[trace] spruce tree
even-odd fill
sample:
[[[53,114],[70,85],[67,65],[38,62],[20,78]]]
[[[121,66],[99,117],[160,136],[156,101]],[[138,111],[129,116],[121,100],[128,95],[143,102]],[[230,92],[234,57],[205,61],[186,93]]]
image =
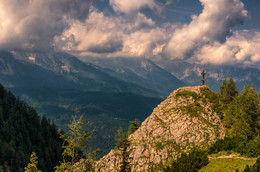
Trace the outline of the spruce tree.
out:
[[[259,122],[260,116],[260,101],[259,96],[256,92],[253,87],[245,86],[240,96],[238,96],[230,103],[225,111],[225,117],[226,125],[229,129],[229,133],[228,131],[229,136],[234,137],[242,137],[246,139],[251,139],[258,134],[259,134],[260,126]]]
[[[223,83],[219,87],[219,93],[224,103],[227,104],[231,103],[233,100],[238,94],[239,93],[234,81],[232,77],[228,78],[230,79],[224,79]]]
[[[118,131],[117,137],[116,142],[117,140],[116,147],[117,155],[119,155],[121,160],[119,170],[121,172],[126,172],[131,171],[131,169],[129,159],[130,151],[129,149],[130,143],[128,139],[128,134],[123,132],[123,129],[120,127]]]

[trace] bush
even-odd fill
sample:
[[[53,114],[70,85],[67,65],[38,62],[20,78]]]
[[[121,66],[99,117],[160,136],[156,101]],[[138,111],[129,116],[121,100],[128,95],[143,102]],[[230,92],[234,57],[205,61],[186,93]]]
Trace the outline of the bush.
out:
[[[246,140],[242,138],[232,137],[234,138],[225,137],[224,139],[218,140],[213,144],[210,146],[208,150],[209,150],[209,154],[218,153],[216,152],[225,151],[230,151],[232,150],[236,152],[240,152],[239,153],[243,151],[243,148],[246,144]]]
[[[244,170],[244,172],[259,172],[260,170],[260,158],[258,158],[256,162],[253,166],[249,167],[248,164]]]
[[[234,137],[232,138],[225,137],[224,139],[216,141],[214,144],[210,146],[208,150],[209,154],[212,154],[217,153],[221,151],[232,151],[237,152],[248,157],[258,157],[256,156],[260,155],[260,137],[258,137],[253,140],[248,140],[241,138]]]

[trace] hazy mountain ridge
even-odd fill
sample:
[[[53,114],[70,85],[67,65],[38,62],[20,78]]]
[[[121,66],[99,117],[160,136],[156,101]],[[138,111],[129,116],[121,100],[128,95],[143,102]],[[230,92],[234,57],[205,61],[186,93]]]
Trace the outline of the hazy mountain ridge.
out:
[[[220,85],[225,78],[231,77],[235,80],[237,87],[241,90],[243,89],[244,85],[253,84],[256,90],[260,91],[260,69],[236,65],[215,65],[207,64],[203,65],[199,64],[194,64],[177,60],[173,61],[165,60],[156,60],[155,63],[177,77],[188,85],[198,85],[198,83],[201,83],[201,77],[202,79],[201,72],[206,69],[207,74],[205,75],[205,79],[206,85],[208,85],[213,91],[218,92],[218,85]]]
[[[1,58],[7,55],[9,59],[12,59],[13,71],[17,70],[17,67],[13,66],[17,63],[23,64],[20,68],[25,71],[30,65],[32,68],[32,75],[38,75],[34,77],[41,79],[41,76],[48,86],[53,88],[53,83],[47,83],[48,79],[44,78],[44,74],[38,73],[34,74],[35,71],[40,70],[46,71],[50,73],[54,76],[58,76],[59,80],[55,79],[62,85],[66,88],[83,90],[88,91],[96,91],[119,92],[131,92],[144,95],[149,94],[150,96],[157,91],[155,91],[121,80],[112,76],[103,70],[99,67],[89,63],[85,63],[80,60],[74,56],[66,53],[61,52],[41,53],[17,52],[12,51],[11,53],[7,52],[2,52],[3,55],[0,55]],[[20,78],[22,77],[26,79],[29,74],[25,72],[25,76],[21,75]],[[16,75],[21,72],[17,71]],[[10,76],[15,76],[14,73]],[[50,76],[46,77],[49,78],[53,78]],[[12,85],[17,85],[16,83]]]
[[[167,71],[155,64],[152,60],[146,59],[139,59],[133,58],[135,59],[125,58],[91,58],[89,57],[84,59],[84,61],[89,62],[106,69],[112,75],[122,80],[136,84],[140,84],[141,86],[154,89],[161,93],[161,95],[167,96],[173,90],[186,85],[186,84]]]
[[[220,85],[225,78],[233,77],[240,91],[243,89],[244,85],[250,84],[254,84],[256,90],[260,91],[260,70],[256,68],[252,68],[244,66],[238,65],[221,65],[203,64],[191,63],[183,61],[178,60],[156,59],[149,59],[123,58],[94,58],[88,57],[83,60],[103,67],[119,73],[126,76],[129,81],[133,82],[140,82],[133,79],[139,76],[144,80],[140,81],[142,83],[146,82],[146,84],[153,85],[156,89],[165,91],[163,92],[167,95],[173,90],[179,87],[187,85],[191,85],[195,86],[201,83],[202,78],[201,73],[205,69],[207,73],[205,77],[206,85],[208,85],[213,91],[218,92],[218,85]],[[153,77],[149,76],[156,76],[158,80],[153,80]],[[154,71],[150,71],[152,65]],[[171,90],[169,89],[174,88]]]

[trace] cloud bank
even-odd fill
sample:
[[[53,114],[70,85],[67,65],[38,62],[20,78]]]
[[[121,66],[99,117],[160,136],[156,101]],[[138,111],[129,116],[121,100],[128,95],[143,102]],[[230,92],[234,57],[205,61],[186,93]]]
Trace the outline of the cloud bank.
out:
[[[87,18],[91,0],[61,0],[10,0],[6,1],[2,0],[0,2],[0,49],[7,49],[11,50],[16,49],[47,51],[52,47],[52,43],[55,36],[59,36],[65,29],[69,27],[67,20],[78,20],[83,21]]]
[[[239,64],[252,65],[260,63],[260,32],[251,30],[235,31],[231,31],[234,26],[242,25],[248,16],[243,3],[239,0],[200,0],[203,8],[200,14],[191,16],[191,23],[181,23],[159,22],[153,18],[149,18],[144,11],[148,8],[157,15],[170,4],[174,5],[176,1],[172,0],[109,0],[109,4],[115,13],[107,13],[100,11],[91,5],[91,0],[12,0],[8,1],[0,0],[0,49],[13,50],[20,49],[30,51],[47,51],[54,49],[68,52],[80,56],[108,57],[157,58],[167,58],[171,60],[179,59],[194,63],[210,63],[219,65],[224,64]]]
[[[227,38],[225,42],[225,43],[222,44],[218,42],[214,42],[214,43],[207,45],[204,46],[195,53],[196,56],[198,61],[199,61],[203,64],[207,63],[220,64],[237,64],[239,63],[247,65],[254,65],[259,65],[260,59],[260,32],[252,31],[235,31],[232,36]]]
[[[247,16],[247,12],[244,8],[243,3],[238,0],[200,0],[204,8],[202,12],[199,16],[192,16],[192,20],[191,23],[184,25],[180,28],[175,31],[174,32],[169,43],[167,45],[164,50],[165,51],[165,55],[172,59],[183,59],[188,57],[186,56],[191,56],[196,49],[200,48],[205,45],[210,44],[215,41],[224,42],[226,38],[230,33],[230,28],[236,25],[241,25]]]
[[[125,16],[118,16],[116,17],[106,16],[101,12],[97,11],[94,7],[90,11],[89,17],[83,22],[79,22],[75,23],[68,29],[63,33],[63,35],[55,39],[55,42],[59,49],[66,51],[77,53],[81,55],[93,56],[122,57],[140,57],[149,56],[154,53],[158,54],[169,37],[171,32],[173,31],[173,27],[168,25],[158,27],[152,19],[148,18],[143,14],[139,12],[129,18]],[[159,49],[158,51],[154,50],[155,48]]]

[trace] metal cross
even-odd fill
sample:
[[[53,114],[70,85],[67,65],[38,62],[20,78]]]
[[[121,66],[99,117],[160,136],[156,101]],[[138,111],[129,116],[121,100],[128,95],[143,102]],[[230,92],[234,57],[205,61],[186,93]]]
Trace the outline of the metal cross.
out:
[[[201,74],[203,77],[204,78],[200,81],[202,81],[202,85],[205,85],[205,77],[206,73],[204,69],[203,72]]]

